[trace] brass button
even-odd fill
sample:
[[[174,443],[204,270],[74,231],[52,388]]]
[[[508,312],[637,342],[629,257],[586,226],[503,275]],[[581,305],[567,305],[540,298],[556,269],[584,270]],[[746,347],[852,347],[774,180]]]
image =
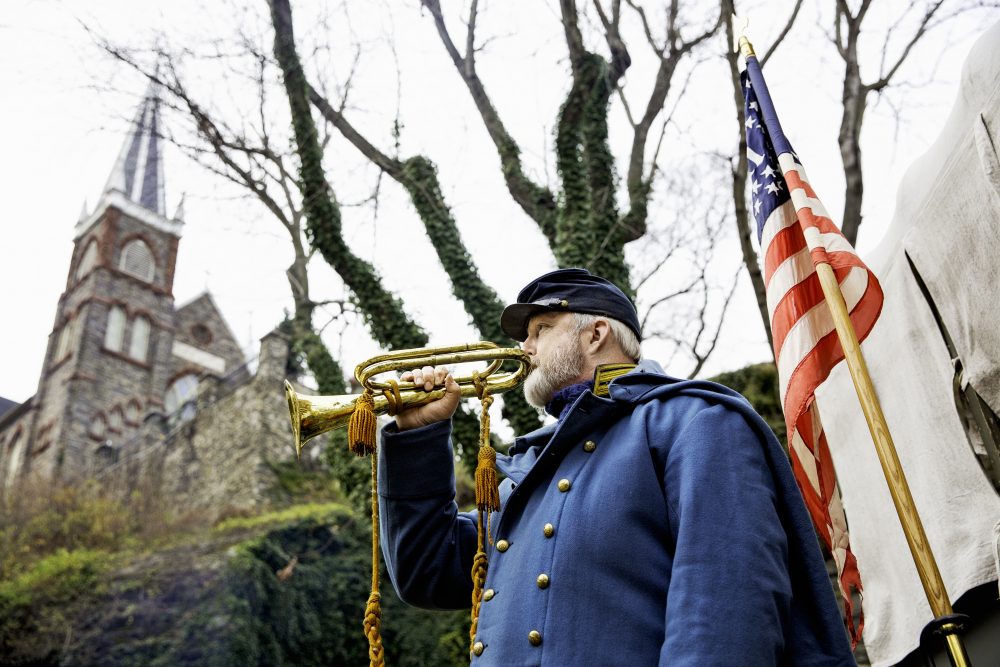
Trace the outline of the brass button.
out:
[[[585,452],[590,453],[595,451],[597,445],[593,440],[589,440],[584,443],[583,448]]]
[[[495,590],[491,588],[484,591],[483,594],[483,601],[489,601],[493,598],[495,594]]]
[[[541,573],[543,574],[538,575],[537,579],[537,583],[538,587],[542,589],[546,589],[549,585],[549,578],[547,574]]]
[[[565,492],[569,491],[571,487],[571,483],[569,479],[563,478],[558,483],[558,488],[561,492]]]
[[[530,644],[534,646],[539,646],[542,642],[542,637],[540,632],[536,630],[533,630],[528,633],[528,639]]]
[[[543,528],[543,532],[545,537],[549,538],[553,536],[555,531],[554,526],[550,523],[546,523]]]
[[[473,646],[472,651],[476,656],[480,656],[483,654],[485,647],[482,642],[476,642]]]
[[[569,302],[566,300],[564,299],[560,301],[560,306],[564,308],[568,308],[569,306]]]
[[[497,551],[502,552],[506,552],[510,545],[507,540],[501,539],[496,542],[496,547]]]

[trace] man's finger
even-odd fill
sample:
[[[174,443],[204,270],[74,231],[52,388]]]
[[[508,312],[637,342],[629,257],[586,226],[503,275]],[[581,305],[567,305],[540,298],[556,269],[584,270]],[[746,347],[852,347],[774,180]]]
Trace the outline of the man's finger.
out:
[[[426,366],[421,369],[424,377],[423,384],[425,391],[431,391],[434,387],[435,381],[434,383],[435,377],[434,368],[430,366]]]

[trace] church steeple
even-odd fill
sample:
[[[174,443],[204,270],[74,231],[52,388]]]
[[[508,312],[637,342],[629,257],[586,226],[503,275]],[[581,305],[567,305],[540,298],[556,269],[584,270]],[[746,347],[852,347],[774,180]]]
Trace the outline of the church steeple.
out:
[[[101,220],[108,208],[112,207],[160,231],[179,237],[183,226],[183,221],[176,215],[172,218],[168,216],[166,207],[161,114],[160,86],[154,82],[150,82],[132,122],[97,204],[91,213],[77,221],[75,237],[79,239]]]
[[[159,109],[160,103],[156,82],[151,82],[112,170],[105,187],[105,194],[118,191],[131,201],[166,218],[163,163],[160,145],[161,130]]]

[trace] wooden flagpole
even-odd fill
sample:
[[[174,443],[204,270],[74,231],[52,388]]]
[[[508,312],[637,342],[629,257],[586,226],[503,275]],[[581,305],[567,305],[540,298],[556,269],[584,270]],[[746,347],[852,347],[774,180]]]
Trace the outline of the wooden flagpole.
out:
[[[954,613],[941,575],[931,549],[901,465],[879,401],[876,394],[842,293],[832,267],[826,263],[818,263],[816,268],[825,298],[833,318],[834,323],[857,394],[868,425],[889,490],[923,588],[935,619],[950,616]],[[958,633],[961,629],[957,623],[944,623],[939,630],[946,637],[950,659],[955,667],[967,667],[970,663]]]
[[[829,308],[862,409],[865,416],[892,499],[928,602],[938,624],[936,630],[945,636],[950,658],[954,667],[969,667],[970,663],[959,634],[962,629],[960,623],[948,618],[954,615],[946,588],[929,544],[868,371],[847,306],[832,267],[823,261],[816,266],[825,300]],[[744,57],[755,56],[753,48],[745,36],[739,35],[738,43]]]

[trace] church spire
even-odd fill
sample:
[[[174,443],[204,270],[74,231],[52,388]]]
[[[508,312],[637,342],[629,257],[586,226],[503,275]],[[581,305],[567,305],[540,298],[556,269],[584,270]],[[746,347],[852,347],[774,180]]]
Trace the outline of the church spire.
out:
[[[106,184],[105,193],[117,191],[133,202],[161,216],[166,216],[163,163],[160,140],[161,124],[159,109],[160,103],[157,83],[151,82]]]

